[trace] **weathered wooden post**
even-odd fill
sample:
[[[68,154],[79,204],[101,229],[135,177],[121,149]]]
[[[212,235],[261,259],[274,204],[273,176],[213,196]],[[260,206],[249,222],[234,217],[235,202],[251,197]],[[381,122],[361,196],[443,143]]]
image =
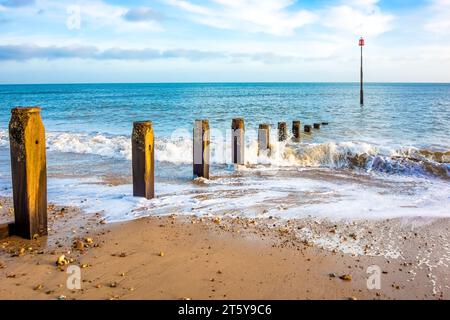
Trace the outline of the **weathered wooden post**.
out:
[[[14,234],[13,230],[14,226],[14,223],[3,223],[1,224],[0,225],[0,239],[3,239],[10,236]]]
[[[236,118],[232,120],[232,163],[242,165],[245,161],[244,155],[245,147],[245,126],[243,118]]]
[[[267,124],[261,124],[259,125],[258,136],[258,156],[261,152],[265,152],[270,151],[270,126]]]
[[[295,140],[299,140],[300,138],[300,132],[301,122],[299,121],[293,121],[292,131],[293,137]]]
[[[138,197],[144,197],[148,199],[154,198],[154,134],[151,121],[133,122],[132,141],[132,160],[133,182],[133,196]]]
[[[210,151],[210,135],[209,124],[208,120],[196,120],[193,131],[193,172],[194,176],[201,177],[209,179],[209,173]]]
[[[281,142],[286,140],[287,138],[287,129],[286,122],[278,122],[278,140]]]
[[[316,129],[320,129],[321,128],[321,124],[319,123],[315,123],[313,125],[315,130]]]
[[[14,234],[27,239],[31,239],[37,236],[42,236],[47,235],[47,185],[46,162],[46,152],[45,129],[40,114],[40,107],[19,107],[13,109],[9,125],[9,131],[12,177],[13,196],[15,219],[14,225],[10,225],[10,229],[12,229]]]
[[[304,128],[304,132],[307,133],[311,133],[311,125],[305,125]]]

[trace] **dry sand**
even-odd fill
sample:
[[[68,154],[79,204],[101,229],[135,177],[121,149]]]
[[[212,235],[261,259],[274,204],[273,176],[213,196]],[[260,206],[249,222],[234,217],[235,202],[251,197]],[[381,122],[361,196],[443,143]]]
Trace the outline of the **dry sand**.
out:
[[[13,237],[0,240],[0,299],[310,299],[450,299],[448,264],[450,260],[448,236],[449,219],[426,220],[422,219],[338,222],[314,219],[283,221],[271,219],[259,220],[231,218],[223,219],[173,216],[144,218],[122,223],[104,223],[100,214],[85,214],[76,209],[49,205],[49,236],[29,241]],[[69,265],[81,266],[81,290],[70,290],[65,286],[68,276],[66,272]],[[367,268],[374,264],[381,268],[381,290],[367,289]],[[0,223],[12,220],[11,199],[0,198]],[[65,255],[68,265],[57,267],[56,262],[61,255]],[[348,276],[346,281],[340,276]],[[78,248],[73,247],[78,242]]]

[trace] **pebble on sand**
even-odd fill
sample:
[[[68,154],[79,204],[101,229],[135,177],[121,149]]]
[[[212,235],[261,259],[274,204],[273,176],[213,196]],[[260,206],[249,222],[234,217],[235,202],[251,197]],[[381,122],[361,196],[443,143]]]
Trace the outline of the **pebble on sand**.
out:
[[[80,251],[82,251],[84,249],[85,245],[83,241],[79,240],[77,240],[74,245],[74,248]]]
[[[69,260],[64,256],[66,255],[63,255],[59,256],[56,262],[57,266],[64,266],[68,264],[69,264]]]
[[[347,274],[340,276],[339,278],[344,281],[351,281],[352,279],[351,275]]]

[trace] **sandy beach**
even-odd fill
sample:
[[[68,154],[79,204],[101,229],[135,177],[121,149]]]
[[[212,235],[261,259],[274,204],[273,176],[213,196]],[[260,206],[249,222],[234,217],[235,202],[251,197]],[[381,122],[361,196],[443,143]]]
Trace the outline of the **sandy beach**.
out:
[[[49,205],[49,236],[29,241],[14,237],[2,240],[0,248],[0,299],[266,299],[450,299],[448,276],[449,247],[447,238],[449,219],[403,219],[368,221],[330,221],[319,219],[280,220],[276,219],[202,218],[191,216],[179,216],[149,217],[121,223],[105,223],[101,215],[82,213],[79,209]],[[81,266],[81,290],[69,290],[66,285],[69,265]],[[379,266],[381,271],[381,288],[370,290],[366,282],[370,276],[366,269],[373,265]],[[5,222],[12,219],[11,199],[0,197],[0,221]],[[63,254],[65,263],[57,267],[57,261]]]

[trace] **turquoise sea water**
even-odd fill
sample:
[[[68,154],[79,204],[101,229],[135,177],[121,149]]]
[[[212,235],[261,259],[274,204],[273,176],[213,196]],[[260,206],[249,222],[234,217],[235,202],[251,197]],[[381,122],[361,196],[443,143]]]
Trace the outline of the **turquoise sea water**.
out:
[[[359,106],[359,85],[350,83],[228,83],[224,84],[85,84],[63,85],[0,85],[0,186],[5,194],[11,193],[7,126],[13,106],[41,106],[43,119],[47,132],[50,201],[79,205],[82,198],[86,210],[106,210],[113,219],[122,219],[138,208],[146,214],[163,214],[171,211],[211,213],[239,212],[258,216],[262,207],[269,206],[262,211],[277,215],[275,204],[285,198],[288,209],[279,212],[280,216],[294,217],[319,212],[332,216],[447,215],[450,201],[449,175],[450,169],[450,84],[367,84],[365,88],[365,106]],[[146,202],[130,197],[130,136],[133,121],[152,120],[156,138],[156,168],[158,199]],[[212,131],[213,178],[200,189],[192,181],[192,127],[195,119],[209,119]],[[238,169],[231,166],[230,133],[231,119],[235,117],[245,117],[247,133],[246,166]],[[278,143],[275,138],[278,121],[287,121],[289,130],[293,120],[301,120],[302,125],[328,121],[328,126],[302,137],[300,142]],[[256,130],[259,123],[270,123],[272,130],[273,153],[269,156],[257,157]],[[196,206],[203,208],[195,199],[197,192],[223,192],[223,202],[209,201],[209,210],[195,210]],[[242,199],[227,198],[227,194],[241,189]],[[94,198],[95,204],[83,200]],[[271,181],[268,187],[262,187],[267,181]]]
[[[25,105],[38,105],[43,108],[42,115],[48,131],[89,132],[98,132],[112,134],[129,134],[132,121],[148,119],[153,121],[156,135],[168,136],[177,128],[191,129],[193,121],[198,118],[209,118],[211,127],[223,130],[229,128],[231,118],[239,116],[244,117],[248,127],[255,127],[260,123],[269,123],[275,125],[279,121],[288,121],[299,119],[303,122],[329,121],[333,127],[316,138],[318,142],[331,140],[342,141],[358,139],[389,144],[445,148],[449,147],[450,109],[450,84],[367,84],[365,90],[365,107],[359,107],[359,84],[307,83],[303,84],[289,83],[246,83],[242,84],[120,84],[28,85],[0,86],[0,128],[5,129],[9,120],[9,109],[14,106]]]

